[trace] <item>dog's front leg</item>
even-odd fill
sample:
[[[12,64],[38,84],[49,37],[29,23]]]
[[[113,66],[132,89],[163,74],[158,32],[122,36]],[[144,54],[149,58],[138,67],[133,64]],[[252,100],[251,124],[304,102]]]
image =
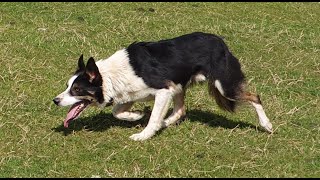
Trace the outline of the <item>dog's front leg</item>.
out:
[[[133,102],[127,102],[129,103],[120,104],[116,104],[113,108],[112,113],[115,118],[122,120],[131,121],[135,121],[141,119],[144,115],[145,114],[139,111],[129,111],[133,104]]]
[[[163,120],[168,110],[173,94],[169,89],[161,89],[156,93],[155,98],[154,106],[148,124],[145,129],[141,132],[136,134],[133,134],[130,138],[136,141],[140,141],[145,140],[152,137],[155,133],[163,127]]]

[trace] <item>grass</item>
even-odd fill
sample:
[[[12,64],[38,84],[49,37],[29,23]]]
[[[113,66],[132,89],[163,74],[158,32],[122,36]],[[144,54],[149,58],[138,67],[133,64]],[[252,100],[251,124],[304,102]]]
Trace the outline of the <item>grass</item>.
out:
[[[320,177],[320,123],[319,119],[320,75],[319,51],[320,47],[320,3],[205,3],[201,2],[187,3],[32,3],[21,3],[1,2],[0,7],[0,63],[0,177]],[[248,105],[241,106],[235,115],[221,111],[209,96],[205,85],[197,85],[187,91],[187,118],[178,126],[173,126],[163,130],[151,139],[143,142],[135,142],[129,139],[130,135],[141,131],[147,122],[146,118],[138,122],[130,123],[117,120],[111,116],[111,108],[99,109],[87,109],[78,120],[71,124],[69,129],[64,129],[62,121],[66,114],[67,108],[56,107],[52,102],[53,97],[65,89],[65,83],[76,68],[77,59],[82,52],[85,58],[92,56],[99,60],[105,58],[134,41],[149,41],[170,38],[194,31],[202,31],[222,35],[233,53],[239,58],[249,83],[249,89],[260,94],[267,114],[273,124],[275,131],[273,135],[260,130],[254,110]],[[152,108],[152,103],[136,103],[134,109]]]

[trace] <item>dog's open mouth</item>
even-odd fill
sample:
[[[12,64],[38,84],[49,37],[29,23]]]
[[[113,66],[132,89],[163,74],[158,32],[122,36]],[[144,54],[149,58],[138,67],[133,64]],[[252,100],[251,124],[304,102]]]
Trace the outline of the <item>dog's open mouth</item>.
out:
[[[64,127],[67,128],[68,128],[69,122],[70,122],[78,117],[79,117],[79,116],[84,109],[90,104],[90,101],[84,100],[79,102],[72,105],[72,106],[69,111],[65,120],[64,121]]]

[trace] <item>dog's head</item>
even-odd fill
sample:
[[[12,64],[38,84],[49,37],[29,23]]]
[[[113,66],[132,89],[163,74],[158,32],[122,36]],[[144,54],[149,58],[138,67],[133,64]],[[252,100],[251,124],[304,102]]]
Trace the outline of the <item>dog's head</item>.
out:
[[[64,127],[68,127],[69,122],[77,118],[85,108],[89,105],[99,105],[103,104],[104,100],[102,89],[102,78],[98,68],[93,58],[89,58],[86,67],[83,60],[83,55],[81,55],[78,61],[78,67],[76,71],[72,77],[68,80],[67,85],[67,89],[53,99],[54,103],[59,106],[71,106],[71,107],[64,122]]]

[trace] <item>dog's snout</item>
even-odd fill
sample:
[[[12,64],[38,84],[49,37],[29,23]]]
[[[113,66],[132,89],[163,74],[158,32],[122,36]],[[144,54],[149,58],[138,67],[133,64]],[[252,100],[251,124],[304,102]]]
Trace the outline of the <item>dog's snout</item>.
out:
[[[57,105],[59,105],[60,101],[61,101],[61,99],[56,97],[56,98],[53,99],[53,102]]]

